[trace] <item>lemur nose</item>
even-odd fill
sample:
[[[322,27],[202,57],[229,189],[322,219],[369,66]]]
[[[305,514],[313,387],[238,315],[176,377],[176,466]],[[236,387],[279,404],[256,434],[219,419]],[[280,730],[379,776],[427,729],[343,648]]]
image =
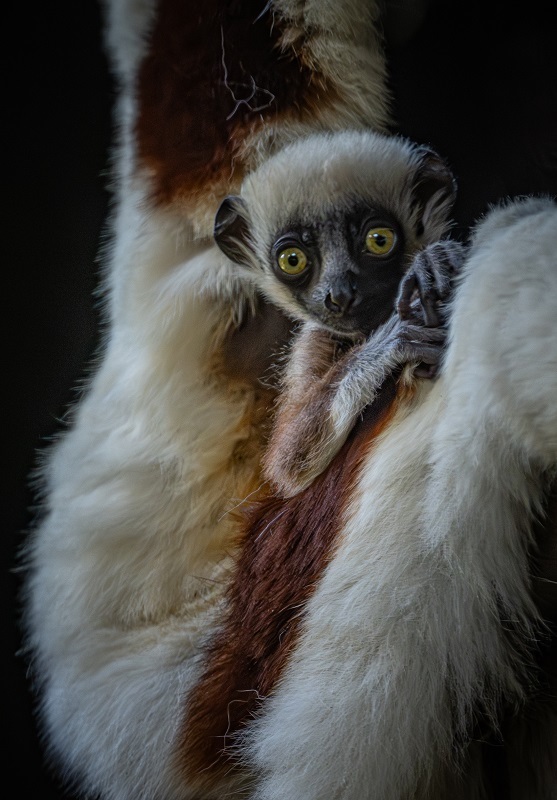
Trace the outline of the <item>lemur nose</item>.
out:
[[[342,285],[332,288],[326,297],[324,302],[327,309],[334,314],[339,315],[347,313],[354,301],[356,292],[354,287],[351,282],[347,282]]]

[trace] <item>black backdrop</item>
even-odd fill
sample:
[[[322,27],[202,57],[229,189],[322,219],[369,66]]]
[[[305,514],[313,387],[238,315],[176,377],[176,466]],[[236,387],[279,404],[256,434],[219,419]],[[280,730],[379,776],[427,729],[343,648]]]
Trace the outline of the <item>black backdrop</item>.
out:
[[[5,29],[4,107],[8,112],[8,145],[4,151],[4,169],[8,174],[4,203],[9,256],[4,261],[4,353],[8,352],[8,369],[2,389],[5,462],[2,481],[3,519],[5,523],[2,584],[7,590],[3,616],[5,728],[10,746],[4,794],[58,800],[67,797],[44,765],[33,719],[23,662],[14,655],[19,645],[17,594],[19,577],[13,572],[15,555],[31,519],[34,497],[28,480],[38,452],[60,427],[60,418],[75,395],[97,343],[99,316],[93,297],[98,281],[98,250],[108,209],[106,182],[112,123],[113,87],[101,41],[101,14],[96,0],[60,0],[56,3],[17,4]],[[557,194],[557,29],[548,16],[551,3],[532,0],[515,13],[508,2],[489,0],[431,0],[419,25],[409,37],[388,28],[394,110],[400,132],[430,144],[447,158],[459,182],[456,234],[464,236],[474,220],[501,197],[530,193]]]

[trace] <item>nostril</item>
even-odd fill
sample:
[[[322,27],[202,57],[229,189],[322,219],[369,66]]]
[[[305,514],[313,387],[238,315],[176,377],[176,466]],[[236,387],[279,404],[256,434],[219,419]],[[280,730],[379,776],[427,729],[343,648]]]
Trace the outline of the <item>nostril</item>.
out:
[[[353,292],[336,291],[334,292],[329,292],[324,301],[327,309],[333,313],[339,315],[347,312],[354,300],[354,296]]]
[[[333,296],[330,292],[325,299],[325,305],[327,309],[333,313],[338,314],[344,313],[341,306]]]

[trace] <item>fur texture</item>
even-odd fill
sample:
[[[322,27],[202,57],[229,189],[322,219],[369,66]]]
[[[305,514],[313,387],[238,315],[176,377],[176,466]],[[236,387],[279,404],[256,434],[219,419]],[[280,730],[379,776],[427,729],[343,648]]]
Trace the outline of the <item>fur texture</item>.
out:
[[[375,25],[376,3],[257,2],[215,3],[204,9],[204,23],[182,0],[106,0],[106,41],[119,87],[114,155],[114,208],[105,256],[105,340],[87,390],[68,420],[68,429],[47,455],[40,475],[43,511],[23,557],[28,570],[26,628],[30,663],[47,753],[66,780],[80,791],[109,800],[155,800],[198,797],[175,767],[174,743],[181,720],[183,699],[197,676],[200,644],[219,600],[234,542],[235,521],[229,511],[258,488],[260,457],[274,394],[260,380],[288,335],[288,326],[232,268],[212,241],[213,217],[223,195],[238,190],[244,175],[284,144],[314,131],[387,126],[388,106],[383,58]],[[211,92],[196,88],[199,80],[210,81]]]
[[[454,304],[450,341],[443,372],[435,384],[422,384],[422,394],[400,410],[367,454],[346,508],[335,554],[306,607],[299,641],[273,694],[244,736],[240,750],[261,780],[253,797],[262,800],[342,798],[348,800],[457,796],[469,799],[490,796],[483,778],[474,768],[474,722],[481,715],[486,734],[497,727],[502,705],[521,705],[531,688],[531,658],[544,634],[531,598],[527,553],[531,545],[532,520],[540,513],[544,490],[555,477],[557,461],[557,342],[555,249],[557,245],[557,206],[551,201],[532,199],[492,211],[477,231]],[[557,783],[553,753],[556,719],[554,699],[547,699],[547,734],[537,766],[539,783],[527,796],[540,800],[551,797]]]
[[[451,293],[452,281],[464,258],[464,246],[449,239],[440,241],[451,225],[449,216],[455,196],[455,181],[446,163],[436,152],[400,137],[348,130],[340,134],[317,134],[286,146],[245,179],[238,197],[227,197],[216,214],[215,237],[218,244],[262,295],[302,326],[288,355],[288,367],[279,392],[280,422],[274,424],[271,442],[264,455],[265,475],[285,494],[292,494],[309,485],[339,450],[364,407],[372,403],[386,377],[409,363],[438,363],[446,333],[434,308]],[[305,258],[303,271],[294,278],[278,266],[277,255],[287,243]],[[394,240],[387,253],[373,254],[366,245],[366,233],[386,225]],[[399,317],[395,311],[399,293],[405,316]],[[411,306],[416,286],[420,286],[416,310]],[[331,301],[333,297],[344,298],[344,308]]]
[[[223,195],[238,191],[244,176],[289,142],[316,131],[387,127],[388,101],[374,2],[293,2],[218,4],[207,8],[203,45],[196,50],[191,8],[175,0],[106,0],[108,46],[120,87],[114,157],[115,203],[105,276],[106,337],[89,385],[41,470],[43,512],[25,552],[27,647],[47,752],[62,776],[84,796],[113,800],[198,800],[224,796],[189,779],[180,755],[186,698],[202,674],[204,647],[218,623],[236,549],[234,506],[256,491],[274,393],[259,379],[285,341],[289,326],[221,255],[211,240],[213,215]],[[428,782],[479,698],[491,708],[502,691],[519,698],[523,652],[510,643],[495,609],[512,616],[518,629],[531,632],[537,619],[529,601],[525,556],[530,518],[539,501],[544,473],[555,466],[555,208],[550,204],[520,204],[493,215],[480,230],[455,309],[454,337],[444,377],[392,421],[361,468],[333,560],[316,578],[297,645],[274,693],[246,737],[241,756],[257,780],[254,799],[389,800]],[[193,76],[217,77],[210,115],[219,137],[192,136],[200,111]],[[255,18],[268,46],[258,49],[250,32]],[[286,77],[289,92],[270,100]],[[245,43],[246,75],[238,56]],[[228,790],[240,788],[231,774]]]

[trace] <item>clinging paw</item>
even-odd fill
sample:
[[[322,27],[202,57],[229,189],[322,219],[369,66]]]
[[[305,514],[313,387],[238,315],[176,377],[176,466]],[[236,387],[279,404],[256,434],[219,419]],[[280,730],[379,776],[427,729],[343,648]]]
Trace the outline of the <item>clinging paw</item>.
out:
[[[417,365],[413,374],[417,377],[433,378],[436,374],[447,342],[447,327],[426,327],[414,312],[412,320],[402,319],[395,315],[377,331],[375,335],[362,346],[360,360],[364,357],[369,363],[368,373],[372,375],[377,371],[372,368],[374,364],[387,371],[413,363]],[[411,307],[414,311],[414,302]]]
[[[428,327],[437,327],[440,323],[438,303],[448,299],[452,290],[455,276],[460,272],[466,253],[466,248],[462,243],[447,239],[429,245],[417,253],[411,266],[401,282],[396,303],[396,308],[401,319],[408,320],[415,316],[415,303],[412,302],[417,294],[421,305],[424,323]]]
[[[447,329],[443,327],[431,327],[414,324],[405,320],[401,320],[396,330],[395,358],[401,366],[413,362],[418,362],[414,372],[415,377],[432,378],[437,374],[445,348],[447,337]]]

